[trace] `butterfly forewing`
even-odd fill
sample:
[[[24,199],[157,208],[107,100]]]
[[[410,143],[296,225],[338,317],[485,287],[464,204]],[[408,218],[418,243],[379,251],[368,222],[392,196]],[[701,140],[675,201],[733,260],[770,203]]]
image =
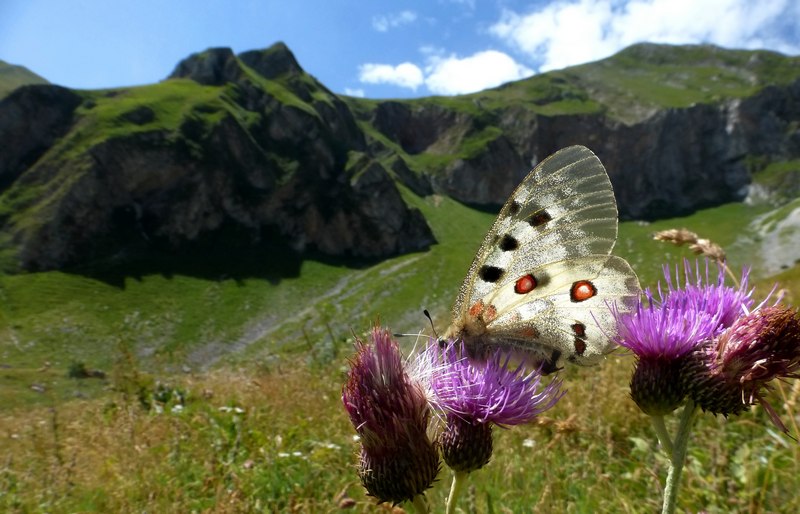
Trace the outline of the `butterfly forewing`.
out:
[[[586,147],[574,146],[562,150],[545,159],[528,174],[510,196],[484,240],[470,268],[453,309],[453,317],[489,292],[496,282],[481,280],[481,267],[502,270],[504,275],[518,275],[527,268],[558,260],[585,255],[609,253],[614,245],[617,233],[617,209],[609,179],[599,159]]]
[[[493,347],[510,347],[551,363],[563,356],[582,365],[594,363],[613,346],[607,339],[613,332],[609,306],[617,302],[623,311],[638,298],[640,290],[635,274],[624,260],[609,256],[617,238],[617,209],[610,181],[599,159],[587,148],[575,146],[557,152],[535,167],[510,196],[483,242],[469,270],[453,308],[453,322],[447,334],[452,337],[461,337],[481,353]]]

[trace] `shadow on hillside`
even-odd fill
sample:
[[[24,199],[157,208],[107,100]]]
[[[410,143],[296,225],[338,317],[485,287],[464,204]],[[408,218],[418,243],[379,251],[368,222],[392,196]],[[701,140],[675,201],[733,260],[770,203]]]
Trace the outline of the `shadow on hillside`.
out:
[[[285,279],[299,277],[304,261],[315,261],[334,266],[360,269],[376,263],[376,259],[328,256],[316,251],[297,252],[284,242],[272,242],[263,244],[246,246],[220,245],[199,245],[178,250],[152,249],[130,251],[123,255],[118,254],[112,257],[101,258],[66,267],[61,271],[94,279],[122,289],[128,279],[140,280],[147,276],[158,275],[170,278],[174,276],[187,276],[214,281],[231,280],[242,283],[248,279],[264,279],[276,285]]]

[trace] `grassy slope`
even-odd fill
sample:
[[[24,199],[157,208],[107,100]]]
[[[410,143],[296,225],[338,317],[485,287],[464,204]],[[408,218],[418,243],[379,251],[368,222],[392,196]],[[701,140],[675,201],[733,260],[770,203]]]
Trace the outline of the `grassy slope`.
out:
[[[5,401],[11,404],[34,400],[37,396],[20,376],[37,370],[47,363],[64,373],[71,362],[84,362],[91,367],[109,368],[120,346],[131,347],[152,369],[172,369],[179,363],[215,362],[220,357],[233,361],[271,360],[275,354],[309,353],[321,362],[336,358],[353,330],[360,333],[379,317],[396,331],[411,332],[428,329],[421,310],[430,309],[440,330],[447,322],[448,308],[492,216],[440,197],[420,198],[406,191],[406,197],[427,216],[440,243],[427,252],[401,256],[367,267],[354,269],[314,260],[303,261],[298,275],[275,280],[260,278],[210,280],[188,276],[148,275],[127,279],[122,287],[84,277],[57,272],[2,276],[0,290],[4,300],[0,328],[4,341],[1,359],[12,366],[14,377],[0,380]],[[736,236],[742,236],[741,220],[759,215],[763,209],[733,204],[703,211],[690,217],[649,224],[625,223],[621,227],[617,253],[627,258],[640,274],[643,284],[652,284],[659,278],[661,262],[676,262],[690,254],[685,250],[649,240],[653,231],[684,226],[729,248],[731,264],[737,268],[748,262],[747,247],[734,245]]]
[[[18,87],[30,84],[47,84],[48,81],[24,67],[10,64],[0,60],[0,99]]]

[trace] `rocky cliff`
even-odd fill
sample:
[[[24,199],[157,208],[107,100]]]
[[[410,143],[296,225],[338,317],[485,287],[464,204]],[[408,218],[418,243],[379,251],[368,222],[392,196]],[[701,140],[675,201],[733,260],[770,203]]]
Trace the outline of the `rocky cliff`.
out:
[[[346,104],[300,69],[290,52],[281,44],[263,52],[248,52],[237,57],[228,49],[212,49],[183,60],[165,83],[140,88],[99,92],[73,92],[54,86],[28,86],[17,90],[0,103],[0,137],[6,149],[0,160],[0,186],[3,194],[0,215],[6,247],[25,269],[51,269],[111,257],[122,258],[152,250],[174,252],[224,246],[234,252],[265,244],[286,244],[301,253],[309,248],[324,254],[374,258],[421,249],[435,241],[421,214],[406,205],[389,172],[367,152],[366,139]]]
[[[444,194],[470,204],[498,206],[533,164],[564,145],[583,144],[595,150],[610,172],[623,218],[654,218],[686,213],[698,208],[745,198],[752,173],[773,163],[800,158],[800,60],[766,52],[738,52],[709,47],[671,47],[639,44],[607,60],[542,75],[472,95],[400,101],[377,101],[338,97],[301,69],[288,48],[280,43],[266,50],[235,54],[227,48],[211,49],[184,59],[165,82],[143,87],[105,91],[74,91],[46,85],[20,87],[0,102],[0,258],[27,269],[49,269],[154,250],[171,252],[223,246],[238,249],[281,243],[301,252],[312,250],[328,255],[379,257],[426,248],[435,240],[420,212],[407,206],[397,184],[402,184],[417,195]]]

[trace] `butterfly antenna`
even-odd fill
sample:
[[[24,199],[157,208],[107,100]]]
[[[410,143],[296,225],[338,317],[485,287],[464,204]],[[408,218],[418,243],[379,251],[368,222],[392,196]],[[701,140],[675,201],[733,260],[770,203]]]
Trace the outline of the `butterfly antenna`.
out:
[[[431,316],[428,310],[424,308],[423,312],[424,316],[429,320],[431,327],[433,333],[437,340],[439,339],[438,333],[437,333]],[[418,337],[422,334],[414,334],[396,333],[391,334],[395,337],[403,337],[414,336]]]
[[[423,312],[424,316],[429,320],[431,326],[432,332],[438,341],[439,338],[438,334],[436,330],[430,314],[428,310],[424,308]]]

